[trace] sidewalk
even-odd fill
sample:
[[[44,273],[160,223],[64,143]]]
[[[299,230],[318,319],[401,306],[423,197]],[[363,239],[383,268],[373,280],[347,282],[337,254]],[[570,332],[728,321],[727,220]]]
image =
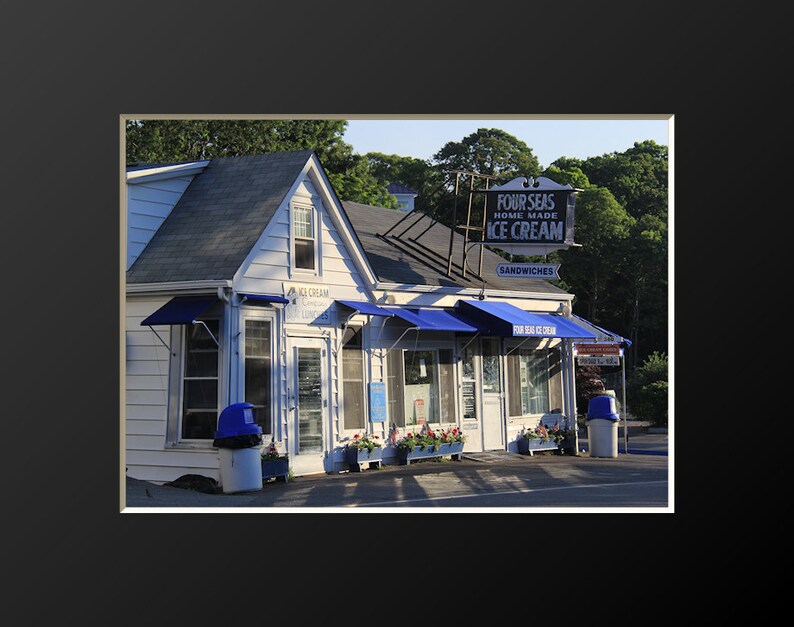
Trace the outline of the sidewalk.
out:
[[[563,506],[567,507],[620,506],[664,507],[667,503],[667,479],[668,475],[667,434],[633,433],[629,431],[629,455],[620,451],[617,458],[593,458],[589,456],[586,438],[580,440],[580,452],[577,456],[536,453],[533,457],[499,451],[465,456],[462,461],[425,462],[403,466],[391,465],[358,473],[321,474],[298,477],[289,482],[266,482],[261,490],[236,494],[209,494],[127,478],[125,508],[133,508],[137,511],[156,511],[160,508],[260,508],[274,513],[293,511],[297,508],[323,511],[361,507],[534,507]]]

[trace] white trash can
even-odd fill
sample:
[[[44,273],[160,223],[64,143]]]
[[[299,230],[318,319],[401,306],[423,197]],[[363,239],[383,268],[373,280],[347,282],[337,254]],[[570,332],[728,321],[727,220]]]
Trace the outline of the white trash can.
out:
[[[220,448],[220,476],[223,493],[232,493],[248,491],[261,490],[263,486],[261,455],[259,447],[252,447],[248,448]]]
[[[605,419],[591,419],[586,421],[587,427],[589,446],[589,452],[591,457],[609,457],[614,458],[618,457],[618,421]]]
[[[220,415],[213,445],[218,448],[220,464],[219,473],[223,493],[230,493],[259,490],[263,489],[263,482],[260,446],[262,438],[262,429],[255,423],[252,410],[254,406],[250,403],[236,403],[224,409]]]
[[[614,397],[602,395],[590,399],[586,419],[588,433],[589,451],[591,457],[609,457],[614,458],[618,457],[618,423],[620,419],[616,410],[616,403]]]

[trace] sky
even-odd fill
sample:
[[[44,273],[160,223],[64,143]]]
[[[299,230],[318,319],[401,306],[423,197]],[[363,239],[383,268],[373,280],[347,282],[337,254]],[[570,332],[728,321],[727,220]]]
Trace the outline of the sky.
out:
[[[637,119],[636,115],[628,119],[619,119],[616,115],[615,119],[426,119],[348,119],[348,125],[342,139],[353,147],[355,153],[379,152],[423,159],[428,159],[449,141],[457,142],[481,128],[498,128],[523,141],[530,147],[543,168],[562,156],[584,159],[616,151],[621,152],[632,147],[635,142],[649,140],[669,146],[669,119]]]

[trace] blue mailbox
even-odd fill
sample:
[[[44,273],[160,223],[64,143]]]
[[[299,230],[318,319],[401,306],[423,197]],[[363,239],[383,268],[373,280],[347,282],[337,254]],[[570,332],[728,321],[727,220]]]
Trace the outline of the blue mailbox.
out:
[[[218,420],[218,425],[215,434],[216,439],[226,438],[249,435],[261,435],[262,431],[261,427],[255,423],[253,413],[254,404],[242,402],[233,404],[225,408],[221,413]]]

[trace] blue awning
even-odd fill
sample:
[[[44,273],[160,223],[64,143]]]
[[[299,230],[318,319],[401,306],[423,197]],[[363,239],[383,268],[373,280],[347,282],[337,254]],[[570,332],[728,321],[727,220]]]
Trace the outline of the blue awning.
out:
[[[368,302],[364,301],[336,300],[335,302],[352,309],[362,314],[389,317],[393,317],[395,314]]]
[[[571,314],[578,324],[595,333],[596,337],[596,341],[600,342],[615,343],[620,343],[625,342],[628,347],[633,343],[628,339],[623,337],[616,333],[607,330],[575,314]]]
[[[198,298],[178,297],[171,300],[141,322],[141,326],[170,325],[190,324],[210,307],[218,301],[217,297],[202,297]]]
[[[480,333],[483,329],[477,326],[475,322],[468,320],[456,312],[452,312],[440,309],[397,307],[389,307],[385,309],[405,321],[421,330],[434,331],[448,331],[464,333]]]
[[[594,339],[596,335],[573,321],[558,314],[527,312],[507,302],[459,300],[456,306],[462,314],[490,329],[493,334],[509,337],[534,337],[584,339]]]
[[[275,303],[284,304],[288,304],[290,301],[282,296],[244,293],[239,295],[243,297],[243,301],[251,301],[254,303],[261,303],[270,304]]]

